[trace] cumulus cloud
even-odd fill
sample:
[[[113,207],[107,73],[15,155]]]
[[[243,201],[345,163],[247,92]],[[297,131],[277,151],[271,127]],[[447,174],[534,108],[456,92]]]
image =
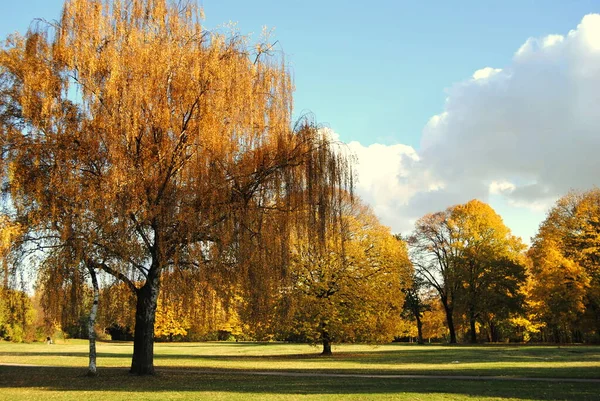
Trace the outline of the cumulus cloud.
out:
[[[424,213],[436,211],[475,198],[486,200],[499,197],[514,207],[543,210],[571,189],[586,189],[600,184],[600,158],[597,154],[600,147],[600,14],[592,14],[584,17],[578,27],[567,34],[528,39],[515,53],[511,63],[501,69],[489,67],[476,70],[470,78],[449,88],[444,110],[431,118],[423,130],[420,148],[416,150],[404,145],[362,145],[354,141],[348,145],[357,154],[359,176],[358,193],[370,203],[382,220],[396,231],[409,231],[413,221]]]
[[[494,195],[510,193],[514,191],[516,187],[515,186],[515,185],[507,181],[492,181],[492,182],[489,186],[489,193]]]

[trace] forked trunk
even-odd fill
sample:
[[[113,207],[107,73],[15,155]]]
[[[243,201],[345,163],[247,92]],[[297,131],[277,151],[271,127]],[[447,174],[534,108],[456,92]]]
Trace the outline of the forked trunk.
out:
[[[153,364],[154,329],[155,317],[158,295],[158,279],[155,282],[148,280],[144,286],[138,290],[135,320],[134,341],[134,348],[131,368],[129,373],[140,375],[153,375],[155,372]]]
[[[92,266],[88,268],[91,277],[93,289],[93,302],[89,317],[88,324],[89,352],[89,366],[87,376],[97,376],[96,355],[96,340],[95,323],[97,314],[99,299],[99,288],[96,274]]]

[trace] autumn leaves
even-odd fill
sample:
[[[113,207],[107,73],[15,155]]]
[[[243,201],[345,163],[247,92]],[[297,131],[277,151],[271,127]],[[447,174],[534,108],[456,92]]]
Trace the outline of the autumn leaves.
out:
[[[210,33],[200,26],[200,11],[194,3],[135,0],[130,2],[68,0],[58,25],[30,33],[10,43],[0,54],[0,70],[2,81],[2,174],[11,201],[4,211],[23,228],[22,241],[15,241],[15,251],[30,252],[32,242],[48,262],[40,265],[41,273],[55,287],[75,276],[100,274],[122,282],[135,296],[134,353],[131,372],[152,375],[155,318],[163,279],[185,273],[190,279],[176,289],[188,295],[198,279],[225,298],[241,297],[240,313],[257,327],[270,318],[274,294],[291,283],[290,249],[297,243],[312,243],[315,251],[326,256],[330,237],[341,230],[341,199],[351,192],[352,172],[347,161],[308,119],[291,128],[291,79],[284,63],[262,52],[252,57],[245,38]]]
[[[101,275],[98,298],[124,302],[128,290],[135,341],[131,372],[152,375],[154,335],[171,338],[187,334],[197,310],[215,310],[228,316],[224,322],[254,338],[293,338],[322,343],[326,354],[334,341],[388,341],[397,333],[404,296],[401,290],[411,285],[412,268],[404,241],[395,238],[352,193],[352,162],[307,118],[292,126],[292,78],[283,60],[270,56],[263,45],[252,47],[239,35],[227,36],[206,31],[201,24],[201,12],[194,2],[69,0],[57,25],[15,36],[0,52],[0,166],[6,198],[2,219],[3,255],[38,253],[40,288],[46,290],[46,310],[64,311],[60,291],[68,287],[74,295],[85,294],[89,278]],[[542,305],[553,305],[533,283],[524,289],[526,272],[557,289],[563,289],[576,315],[555,318],[555,325],[572,324],[593,298],[596,228],[597,209],[593,202],[578,206],[562,231],[543,229],[531,252],[531,270],[523,254],[524,248],[488,205],[474,201],[420,218],[408,243],[416,272],[436,291],[445,311],[451,343],[457,340],[454,318],[467,318],[471,342],[478,340],[479,325],[497,326],[521,312],[524,296],[531,300],[532,314],[548,316]],[[113,315],[115,305],[100,305],[99,316]],[[576,284],[570,286],[559,276],[567,270]]]

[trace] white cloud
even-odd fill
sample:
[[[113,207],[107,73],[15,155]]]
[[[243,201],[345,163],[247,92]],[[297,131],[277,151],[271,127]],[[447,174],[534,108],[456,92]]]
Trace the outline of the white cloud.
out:
[[[489,67],[485,67],[485,68],[475,71],[472,77],[473,77],[474,80],[485,80],[498,73],[502,71],[501,69],[497,69]]]
[[[454,85],[448,91],[448,97],[443,111],[432,117],[423,130],[420,149],[399,145],[388,146],[375,144],[367,147],[355,142],[348,144],[360,159],[358,193],[370,203],[383,221],[397,231],[409,231],[411,221],[428,212],[432,212],[476,198],[486,201],[503,202],[503,208],[527,208],[533,211],[545,210],[558,197],[573,189],[586,189],[600,184],[600,111],[600,14],[584,16],[577,28],[565,35],[551,35],[541,38],[530,38],[519,48],[510,64],[501,69],[488,67],[475,71],[472,77]]]
[[[561,35],[549,35],[542,39],[542,47],[547,48],[563,42],[565,38]]]
[[[516,188],[515,185],[507,181],[503,180],[504,181],[492,181],[489,186],[489,193],[492,194],[496,195],[513,192]]]
[[[373,144],[369,146],[364,146],[355,141],[348,144],[349,149],[357,158],[358,162],[356,166],[358,178],[356,190],[362,199],[373,207],[374,211],[385,224],[390,226],[396,231],[409,231],[412,224],[407,223],[405,209],[408,201],[417,193],[422,190],[421,186],[407,176],[413,172],[411,166],[418,161],[418,155],[412,147],[400,144],[392,145]]]

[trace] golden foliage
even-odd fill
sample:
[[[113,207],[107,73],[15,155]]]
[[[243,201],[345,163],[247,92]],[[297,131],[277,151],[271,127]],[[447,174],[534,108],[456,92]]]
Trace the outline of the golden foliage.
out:
[[[244,291],[253,309],[264,315],[265,296],[285,274],[291,227],[302,224],[290,212],[300,210],[316,217],[303,235],[319,235],[337,195],[333,189],[352,184],[348,163],[308,120],[291,128],[292,80],[283,59],[270,56],[270,45],[253,48],[244,37],[235,34],[227,36],[207,31],[201,26],[201,11],[195,3],[163,0],[67,0],[60,21],[51,29],[34,29],[23,37],[13,36],[0,53],[0,87],[2,91],[1,145],[6,151],[0,168],[10,187],[12,203],[27,229],[44,246],[68,246],[76,249],[87,266],[100,269],[126,283],[137,296],[136,330],[152,332],[162,272],[205,267],[217,287]],[[152,372],[151,363],[132,364],[137,373]],[[137,343],[133,353],[148,362],[137,350],[152,349]],[[151,339],[150,334],[135,337]]]
[[[33,308],[32,302],[28,295],[23,291],[0,287],[0,339],[17,342],[21,342],[25,340],[32,340],[32,325],[35,319],[35,312]]]
[[[532,282],[530,292],[531,310],[537,314],[540,320],[554,330],[555,340],[565,340],[576,327],[582,328],[582,320],[585,314],[590,314],[595,324],[595,330],[600,329],[598,325],[598,312],[600,304],[600,190],[596,189],[581,193],[572,192],[559,199],[541,225],[530,250]]]
[[[454,322],[455,312],[457,308],[466,314],[470,325],[471,341],[476,341],[476,328],[478,323],[493,317],[502,317],[507,318],[511,311],[517,310],[522,302],[520,288],[525,279],[524,265],[525,261],[523,253],[525,247],[519,238],[513,236],[500,217],[490,206],[477,200],[471,200],[465,204],[452,206],[441,212],[426,215],[416,222],[414,232],[410,239],[412,261],[418,274],[428,281],[430,285],[436,289],[446,313],[451,342],[456,342]]]
[[[381,225],[369,208],[361,204],[356,198],[352,201],[347,199],[340,205],[339,226],[328,226],[327,245],[322,252],[309,242],[295,241],[291,263],[291,284],[282,293],[281,309],[287,313],[287,319],[277,322],[284,331],[313,342],[334,341],[356,341],[383,342],[391,340],[398,331],[401,323],[400,314],[404,298],[401,288],[410,284],[411,269],[405,246],[390,233],[388,228]]]

